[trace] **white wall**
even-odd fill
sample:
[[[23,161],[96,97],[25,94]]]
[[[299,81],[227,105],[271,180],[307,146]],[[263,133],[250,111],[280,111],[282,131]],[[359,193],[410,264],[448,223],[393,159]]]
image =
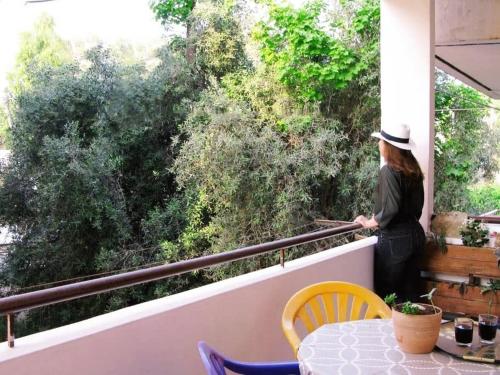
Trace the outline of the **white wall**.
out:
[[[411,127],[411,136],[416,144],[414,154],[419,162],[425,177],[424,181],[425,201],[422,216],[420,221],[425,230],[429,230],[430,218],[433,211],[434,149],[434,16],[434,0],[381,0],[381,110],[382,124],[399,123],[405,123]]]
[[[475,42],[491,42],[500,41],[500,23],[497,21],[500,14],[500,2],[497,0],[436,0],[436,44],[459,44]]]
[[[291,295],[306,285],[325,280],[341,280],[354,282],[372,289],[373,277],[373,248],[376,238],[372,237],[287,263],[284,269],[278,266],[262,270],[100,316],[64,327],[17,339],[15,348],[9,349],[4,342],[0,346],[0,374],[74,375],[115,374],[125,375],[170,374],[181,375],[204,374],[196,346],[198,340],[203,340],[229,356],[241,360],[293,360],[292,351],[282,333],[280,324],[283,307]]]

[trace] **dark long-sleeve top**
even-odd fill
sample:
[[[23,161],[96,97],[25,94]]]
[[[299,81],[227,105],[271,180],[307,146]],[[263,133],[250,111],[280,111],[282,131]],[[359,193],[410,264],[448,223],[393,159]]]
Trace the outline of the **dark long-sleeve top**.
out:
[[[375,199],[375,218],[380,229],[389,229],[396,224],[411,221],[418,221],[422,213],[424,199],[423,180],[416,181],[393,169],[387,165],[380,169]]]

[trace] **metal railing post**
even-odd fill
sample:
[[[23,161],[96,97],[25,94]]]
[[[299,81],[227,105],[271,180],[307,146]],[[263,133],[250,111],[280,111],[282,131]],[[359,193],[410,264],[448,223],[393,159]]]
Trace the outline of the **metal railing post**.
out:
[[[15,339],[14,332],[14,315],[12,314],[8,314],[6,315],[7,323],[7,337],[8,347],[13,348],[14,346],[14,337]]]

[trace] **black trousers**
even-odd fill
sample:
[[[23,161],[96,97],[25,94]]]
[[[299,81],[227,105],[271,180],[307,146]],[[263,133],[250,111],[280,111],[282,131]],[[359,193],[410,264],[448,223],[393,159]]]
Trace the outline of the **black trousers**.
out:
[[[378,236],[378,241],[375,247],[374,278],[375,278],[375,292],[383,299],[387,294],[396,293],[398,297],[398,301],[406,302],[407,300],[418,301],[421,292],[419,284],[420,279],[418,266],[418,262],[423,252],[425,244],[425,234],[423,229],[418,221],[402,223],[391,225],[389,229],[380,230]]]

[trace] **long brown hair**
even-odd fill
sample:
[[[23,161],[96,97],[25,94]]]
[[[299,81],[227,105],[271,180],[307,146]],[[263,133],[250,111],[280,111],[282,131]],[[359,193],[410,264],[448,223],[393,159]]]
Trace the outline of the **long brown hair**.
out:
[[[389,167],[416,181],[420,181],[423,180],[423,174],[419,165],[416,159],[410,150],[406,150],[400,149],[387,142],[383,140],[384,146],[385,155],[383,155]]]

